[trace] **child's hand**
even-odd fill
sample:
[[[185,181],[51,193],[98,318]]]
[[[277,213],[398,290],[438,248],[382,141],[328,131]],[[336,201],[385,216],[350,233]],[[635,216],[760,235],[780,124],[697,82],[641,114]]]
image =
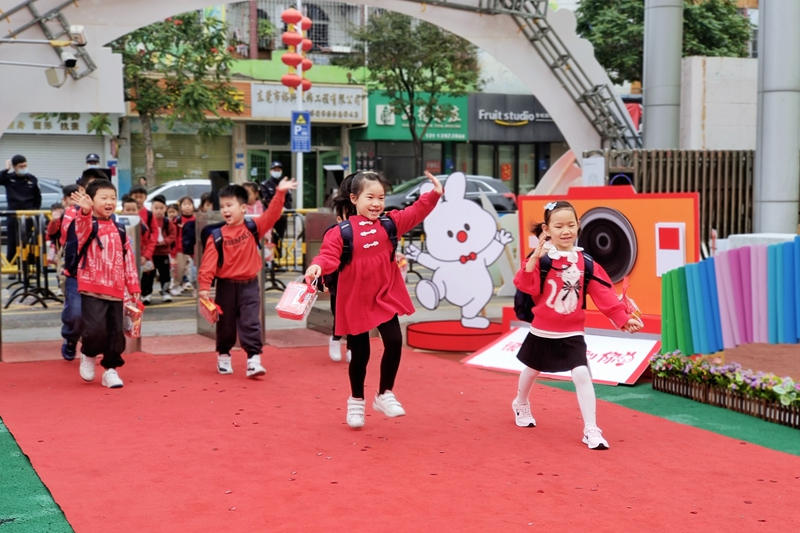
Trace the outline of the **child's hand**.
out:
[[[308,267],[305,275],[307,279],[315,279],[319,278],[322,274],[321,267],[318,265],[312,265]]]
[[[210,300],[210,290],[200,290],[198,293],[199,298],[202,300]]]
[[[621,329],[630,333],[636,333],[642,329],[643,325],[637,318],[631,317],[627,322]]]
[[[428,171],[425,171],[425,175],[434,185],[434,191],[441,195],[445,191],[440,181],[432,174]]]
[[[295,178],[290,179],[286,177],[282,179],[277,188],[278,191],[284,191],[293,190],[297,188],[297,182]]]
[[[131,297],[135,300],[139,300],[141,294],[138,292],[134,292],[136,293],[131,293]]]
[[[77,191],[71,194],[71,198],[75,203],[85,211],[91,212],[93,208],[93,203],[91,198],[85,193]]]
[[[542,233],[539,238],[539,242],[534,252],[528,260],[525,267],[525,272],[532,272],[539,259],[544,255],[544,248],[546,241],[544,234]]]

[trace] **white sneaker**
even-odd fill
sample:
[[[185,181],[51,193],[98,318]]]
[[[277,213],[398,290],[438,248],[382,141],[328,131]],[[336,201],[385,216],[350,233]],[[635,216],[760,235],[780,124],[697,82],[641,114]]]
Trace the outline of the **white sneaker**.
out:
[[[329,340],[329,356],[333,361],[338,362],[342,360],[341,345],[341,340],[337,340],[332,337]]]
[[[348,349],[346,352],[346,362],[349,363],[351,362],[352,354],[351,350]]]
[[[386,391],[385,393],[377,395],[373,403],[373,408],[389,417],[395,417],[404,416],[406,413],[400,403],[391,391]]]
[[[219,373],[224,375],[233,374],[233,370],[231,360],[231,354],[218,354],[218,364],[217,369]]]
[[[609,444],[602,436],[602,432],[598,426],[587,426],[584,430],[584,435],[582,442],[587,445],[590,449],[605,450],[609,448]]]
[[[516,421],[516,425],[520,427],[536,427],[536,422],[531,414],[529,402],[523,403],[518,403],[515,399],[512,403],[512,409],[514,410]]]
[[[123,382],[115,369],[108,369],[103,373],[102,380],[102,385],[106,387],[111,389],[123,387]]]
[[[261,364],[261,355],[256,355],[251,357],[247,361],[247,365],[246,376],[252,378],[262,376],[266,374],[266,370]]]
[[[164,302],[171,302],[174,300],[173,299],[169,292],[163,292],[161,296],[161,301]]]
[[[181,288],[180,287],[176,287],[171,289],[170,288],[169,294],[173,296],[180,296],[182,293],[183,292]]]
[[[95,376],[95,371],[96,357],[89,357],[81,353],[81,360],[79,370],[81,378],[86,381],[90,382],[94,380]]]
[[[182,287],[183,290],[185,291],[189,291],[194,290],[194,287],[192,283],[190,282],[186,282]]]
[[[346,419],[349,426],[353,428],[359,428],[364,426],[365,422],[365,399],[355,399],[351,397],[347,401],[347,415]]]
[[[150,305],[151,303],[152,296],[150,295],[146,295],[148,296],[142,296],[141,298],[141,302],[146,305]]]

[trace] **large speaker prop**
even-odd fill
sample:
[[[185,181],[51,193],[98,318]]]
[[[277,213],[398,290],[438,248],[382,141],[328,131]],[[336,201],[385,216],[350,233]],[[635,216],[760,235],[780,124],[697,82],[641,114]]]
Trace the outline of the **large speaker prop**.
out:
[[[543,220],[545,204],[553,201],[566,200],[575,207],[581,226],[577,244],[606,270],[620,294],[622,280],[628,276],[630,285],[629,294],[642,310],[646,333],[660,333],[662,306],[661,276],[668,271],[699,260],[699,196],[695,193],[655,194],[637,194],[631,186],[571,188],[565,196],[520,196],[518,200],[520,225],[520,257],[526,257],[539,243],[532,231],[535,224]],[[604,329],[613,329],[612,324],[589,301],[586,327]]]

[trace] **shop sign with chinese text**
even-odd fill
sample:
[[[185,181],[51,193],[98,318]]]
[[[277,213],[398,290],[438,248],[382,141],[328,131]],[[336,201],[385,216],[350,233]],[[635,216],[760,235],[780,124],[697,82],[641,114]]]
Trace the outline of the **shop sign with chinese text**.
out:
[[[365,107],[366,103],[366,94],[362,86],[341,86],[314,84],[311,90],[303,94],[303,110],[308,111],[314,123],[366,123]],[[290,121],[293,111],[297,111],[296,94],[290,94],[289,89],[281,84],[259,83],[253,83],[251,89],[251,109],[252,117],[280,121]]]
[[[92,117],[91,113],[69,113],[49,114],[45,117],[37,113],[26,113],[18,115],[8,126],[6,133],[20,134],[94,135],[96,133],[88,131],[88,124]],[[111,115],[110,120],[113,135],[118,135],[118,124],[117,115]]]
[[[466,141],[468,133],[468,100],[466,96],[461,97],[439,96],[440,105],[446,105],[450,107],[446,117],[442,119],[434,119],[423,134],[424,125],[428,120],[424,107],[414,110],[417,120],[417,132],[423,136],[423,141]],[[390,99],[381,92],[370,92],[369,99],[370,113],[373,118],[369,123],[366,134],[366,140],[378,141],[383,140],[408,141],[412,140],[407,113],[395,113],[395,109],[389,104]],[[427,95],[423,92],[419,97],[427,100]]]

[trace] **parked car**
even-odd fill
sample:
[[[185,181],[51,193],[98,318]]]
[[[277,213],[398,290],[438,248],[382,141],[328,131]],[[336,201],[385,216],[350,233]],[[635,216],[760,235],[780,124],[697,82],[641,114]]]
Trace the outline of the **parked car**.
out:
[[[63,193],[62,186],[58,180],[46,178],[37,178],[42,196],[42,201],[41,208],[48,211],[52,205],[56,203],[61,203],[63,199]],[[8,210],[7,195],[5,187],[0,187],[0,210]]]
[[[149,190],[145,204],[146,209],[151,209],[153,198],[158,195],[162,195],[165,197],[167,204],[177,203],[182,197],[187,196],[192,198],[197,210],[200,206],[200,198],[203,193],[211,192],[211,181],[207,179],[183,179],[168,182],[154,187]],[[122,209],[121,200],[118,204],[118,210]]]
[[[512,212],[517,210],[516,197],[502,181],[488,176],[472,175],[467,175],[466,198],[480,204],[480,191],[483,191],[494,207],[499,212]],[[392,191],[385,199],[385,207],[386,211],[405,208],[419,198],[419,190],[421,185],[429,180],[424,175],[398,185]],[[438,179],[446,186],[447,175],[437,175]]]

